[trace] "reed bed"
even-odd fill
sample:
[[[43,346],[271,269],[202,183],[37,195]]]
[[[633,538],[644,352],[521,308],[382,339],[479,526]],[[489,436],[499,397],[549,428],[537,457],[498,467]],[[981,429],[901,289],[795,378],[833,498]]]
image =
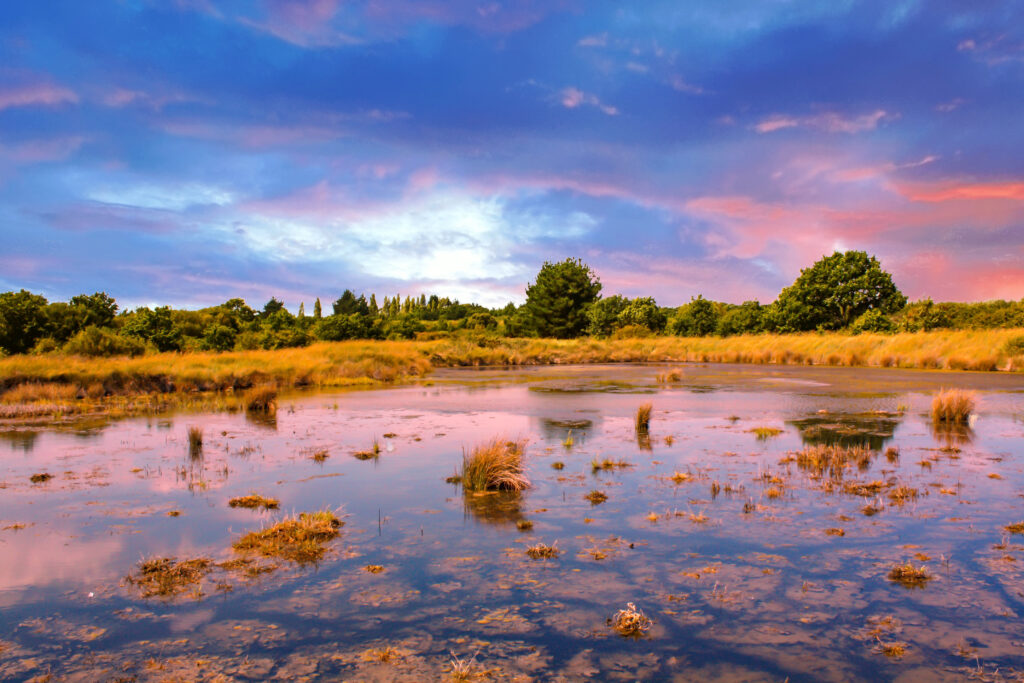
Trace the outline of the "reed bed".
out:
[[[203,447],[203,440],[204,432],[202,427],[198,426],[189,426],[187,429],[187,435],[190,457],[195,458],[199,457],[202,453]]]
[[[940,391],[934,396],[931,409],[932,422],[956,425],[962,425],[967,423],[971,414],[974,410],[976,396],[974,392],[957,389],[945,389]]]
[[[635,430],[637,434],[647,434],[649,430],[652,407],[652,403],[645,403],[638,407],[635,416]]]
[[[828,475],[834,478],[841,478],[846,468],[853,465],[862,469],[869,465],[874,455],[873,451],[863,446],[821,445],[814,445],[806,448],[797,454],[796,458],[797,466],[818,476]]]
[[[495,438],[488,442],[478,445],[468,454],[464,453],[462,470],[459,475],[465,491],[520,491],[530,487],[530,481],[524,473],[523,453],[525,441],[513,441],[502,438]]]

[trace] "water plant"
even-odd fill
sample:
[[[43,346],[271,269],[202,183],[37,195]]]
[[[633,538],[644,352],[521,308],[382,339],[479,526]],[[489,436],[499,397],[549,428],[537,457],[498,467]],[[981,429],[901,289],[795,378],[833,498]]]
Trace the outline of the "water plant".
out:
[[[609,624],[616,632],[625,637],[637,637],[641,636],[651,628],[653,621],[645,615],[642,610],[636,607],[634,603],[628,602],[626,608],[618,610],[612,617],[607,620]]]
[[[911,588],[925,586],[933,577],[926,571],[926,567],[922,566],[914,566],[910,561],[893,567],[888,574],[888,578],[892,581]]]
[[[37,473],[30,476],[30,481],[33,483],[44,483],[52,479],[54,475],[45,472],[43,473]]]
[[[574,441],[572,435],[572,430],[570,429],[563,443],[563,447],[567,450],[571,449],[574,445]]]
[[[933,397],[931,409],[932,422],[957,425],[966,424],[975,407],[975,396],[974,392],[958,389],[942,389]]]
[[[551,464],[552,469],[559,470],[565,469],[564,468],[565,464],[561,461],[556,461]]]
[[[235,497],[229,500],[229,507],[235,508],[258,509],[265,509],[263,510],[276,509],[279,507],[279,500],[275,498],[270,498],[262,496],[258,494],[253,493],[245,496]]]
[[[339,530],[343,523],[332,511],[326,509],[314,512],[303,512],[296,516],[287,517],[273,525],[257,531],[247,533],[233,543],[233,548],[240,552],[254,552],[262,556],[285,559],[302,564],[319,561],[326,552],[326,544],[339,535]]]
[[[635,430],[638,435],[642,434],[646,434],[649,430],[652,407],[652,403],[645,403],[638,407],[635,416]]]
[[[520,491],[530,487],[530,482],[524,472],[523,454],[525,445],[524,441],[512,441],[501,438],[495,438],[490,441],[478,445],[467,455],[464,451],[462,470],[460,474],[463,487],[467,491],[483,491],[492,490]]]
[[[597,490],[592,490],[583,497],[593,505],[597,505],[602,503],[608,500],[608,496],[604,492]]]
[[[861,468],[868,467],[874,452],[862,445],[844,446],[839,444],[825,445],[810,446],[797,454],[797,464],[801,469],[808,470],[819,476],[827,473],[833,477],[838,478],[842,477],[845,468],[853,464]]]
[[[745,431],[755,434],[759,441],[764,441],[783,433],[783,430],[775,427],[760,426]]]
[[[277,410],[277,389],[270,385],[263,385],[251,389],[244,394],[242,401],[245,410],[250,412],[266,414],[275,414]]]
[[[203,439],[204,431],[202,427],[193,425],[187,428],[187,434],[189,449],[189,453],[190,457],[195,458],[199,457],[202,453],[203,445]]]
[[[683,370],[680,368],[673,368],[673,369],[660,373],[656,374],[656,381],[660,384],[666,384],[678,382],[683,379]]]
[[[381,447],[378,441],[375,438],[370,448],[366,450],[357,451],[353,453],[353,457],[362,460],[374,459],[378,457],[381,451]]]
[[[1006,526],[1005,529],[1008,532],[1012,534],[1024,534],[1024,521],[1021,522],[1013,523]]]
[[[138,566],[138,571],[125,577],[124,582],[139,588],[143,597],[152,597],[157,596],[167,598],[174,597],[198,585],[204,576],[212,570],[213,562],[205,557],[178,561],[173,558],[161,557],[141,561]]]
[[[532,559],[552,559],[556,558],[560,555],[560,551],[557,547],[557,541],[550,545],[541,542],[527,548],[525,552]]]
[[[618,469],[623,469],[632,467],[632,464],[623,460],[613,460],[609,458],[605,458],[600,460],[596,459],[592,460],[591,465],[592,471],[595,473],[601,471],[612,471]]]

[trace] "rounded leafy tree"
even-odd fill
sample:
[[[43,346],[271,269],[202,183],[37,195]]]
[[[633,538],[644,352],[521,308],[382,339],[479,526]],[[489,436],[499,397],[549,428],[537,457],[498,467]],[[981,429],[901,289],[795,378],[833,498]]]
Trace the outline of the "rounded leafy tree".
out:
[[[833,330],[847,327],[867,311],[877,311],[883,314],[891,314],[903,308],[907,299],[895,285],[890,274],[882,269],[877,259],[862,251],[848,251],[843,253],[837,252],[818,261],[809,268],[803,270],[794,283],[781,292],[776,303],[780,331]]]
[[[598,300],[602,285],[590,268],[577,259],[567,259],[558,263],[545,262],[538,274],[535,282],[526,288],[527,300],[524,306],[524,324],[541,337],[570,338],[581,336],[589,324],[588,307]]]

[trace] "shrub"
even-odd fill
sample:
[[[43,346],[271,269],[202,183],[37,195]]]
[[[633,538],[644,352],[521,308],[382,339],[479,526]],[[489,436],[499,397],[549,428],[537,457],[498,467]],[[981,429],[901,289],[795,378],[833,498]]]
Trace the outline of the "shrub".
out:
[[[109,330],[90,325],[70,339],[63,349],[66,353],[89,357],[130,356],[137,356],[145,353],[145,344],[137,338],[121,336]]]
[[[894,332],[896,327],[892,320],[882,312],[876,309],[872,309],[865,312],[861,315],[851,324],[850,329],[851,333],[858,334],[864,332],[876,332],[887,333]]]
[[[1004,352],[1009,356],[1013,356],[1024,355],[1024,336],[1016,336],[1009,339],[1004,346]]]

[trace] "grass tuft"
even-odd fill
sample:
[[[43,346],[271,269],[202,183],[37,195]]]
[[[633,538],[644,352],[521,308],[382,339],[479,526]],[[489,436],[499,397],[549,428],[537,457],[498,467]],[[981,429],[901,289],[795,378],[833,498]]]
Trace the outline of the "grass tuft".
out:
[[[467,491],[520,491],[530,487],[530,482],[524,473],[523,454],[525,442],[497,438],[474,447],[468,455],[464,453],[462,470],[460,474],[463,487]]]
[[[256,387],[246,392],[243,397],[243,404],[246,410],[250,412],[271,415],[276,414],[277,408],[277,391],[273,386],[265,385],[264,386]]]
[[[975,407],[975,396],[974,392],[957,389],[945,389],[938,392],[933,399],[931,410],[932,422],[939,423],[960,425],[966,424]]]
[[[33,483],[44,483],[52,479],[54,475],[45,472],[43,473],[37,473],[30,476],[30,481]]]
[[[237,497],[229,499],[229,506],[233,508],[260,509],[268,510],[273,509],[278,509],[279,505],[279,500],[275,498],[268,498],[254,493],[246,496]]]
[[[592,472],[596,473],[600,471],[612,471],[618,469],[623,469],[632,467],[632,464],[623,460],[616,461],[609,458],[605,458],[602,460],[593,459],[591,463]]]
[[[213,568],[213,562],[206,558],[199,558],[177,561],[173,558],[155,558],[139,562],[137,573],[126,576],[124,580],[127,584],[139,587],[142,597],[173,597],[199,585],[202,579]]]
[[[593,505],[597,505],[602,503],[608,500],[608,496],[604,492],[597,490],[593,490],[583,497]]]
[[[608,620],[609,625],[618,633],[625,637],[640,637],[649,630],[653,622],[633,603],[629,601],[625,609],[621,609]]]
[[[746,430],[747,432],[755,434],[759,441],[764,441],[783,433],[783,429],[761,426]]]
[[[254,552],[264,556],[285,559],[302,564],[320,561],[326,551],[326,543],[336,538],[343,523],[334,513],[328,510],[321,510],[287,518],[269,527],[246,534],[233,543],[233,549],[242,552]]]
[[[911,588],[918,587],[924,587],[933,577],[928,574],[924,566],[917,567],[908,562],[903,564],[893,567],[888,574],[888,578],[892,581]]]
[[[855,464],[860,468],[866,467],[870,462],[874,452],[864,446],[844,446],[835,444],[833,445],[818,445],[807,447],[801,452],[797,454],[797,465],[802,469],[810,471],[820,476],[826,474],[836,478],[841,478],[846,467]]]
[[[555,559],[560,555],[560,551],[557,547],[557,541],[550,545],[539,543],[526,549],[526,554],[532,559]]]
[[[635,429],[637,434],[646,434],[649,430],[652,407],[652,403],[645,403],[638,407],[635,417]]]
[[[683,378],[684,374],[682,368],[676,368],[657,374],[656,381],[660,384],[667,384],[680,382]]]
[[[187,435],[189,447],[189,453],[190,457],[195,458],[199,457],[202,453],[203,445],[203,428],[199,426],[189,426],[187,430]]]

